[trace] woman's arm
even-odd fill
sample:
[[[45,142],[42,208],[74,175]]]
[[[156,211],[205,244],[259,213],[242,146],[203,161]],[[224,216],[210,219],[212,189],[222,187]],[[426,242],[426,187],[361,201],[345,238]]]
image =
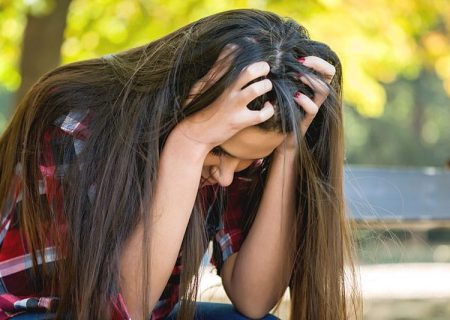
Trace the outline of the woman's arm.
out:
[[[241,313],[251,318],[260,318],[267,314],[281,297],[287,287],[291,272],[292,258],[292,250],[289,250],[289,246],[292,241],[292,228],[294,221],[294,207],[295,177],[292,173],[294,163],[295,153],[289,153],[284,156],[280,154],[274,156],[268,176],[266,185],[256,217],[250,230],[238,253],[233,254],[225,261],[222,271],[223,285],[232,302]]]
[[[251,318],[260,318],[267,314],[275,305],[288,286],[296,247],[292,248],[293,235],[294,211],[296,178],[294,174],[295,151],[296,145],[294,135],[290,134],[276,150],[272,161],[265,188],[254,222],[238,253],[233,254],[225,261],[222,271],[222,279],[224,287],[230,299],[240,312]],[[313,100],[301,93],[294,98],[298,105],[305,110],[305,117],[299,125],[300,132],[304,135],[319,109],[329,94],[327,85],[319,79],[308,79],[301,77],[300,79],[314,90]],[[326,82],[330,83],[335,73],[335,68],[323,59],[310,55],[303,60],[303,64],[322,74]]]
[[[143,313],[142,306],[143,267],[142,262],[142,243],[149,240],[150,254],[150,267],[151,271],[149,275],[150,297],[149,306],[153,308],[163,291],[171,274],[180,250],[183,238],[195,200],[198,189],[203,161],[208,151],[203,145],[199,144],[188,138],[179,130],[175,128],[170,135],[163,149],[160,160],[157,185],[152,208],[152,215],[148,233],[150,239],[144,239],[144,224],[140,223],[127,242],[122,252],[120,270],[122,294],[132,319],[141,319]]]

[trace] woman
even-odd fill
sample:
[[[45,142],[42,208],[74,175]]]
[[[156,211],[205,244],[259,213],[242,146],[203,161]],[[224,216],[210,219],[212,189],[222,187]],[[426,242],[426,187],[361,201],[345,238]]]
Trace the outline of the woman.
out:
[[[289,285],[291,295],[291,319],[344,319],[358,314],[356,289],[352,284],[352,251],[348,225],[344,214],[342,188],[343,147],[340,61],[326,45],[310,40],[305,29],[292,20],[285,20],[271,13],[254,10],[234,10],[204,18],[147,45],[114,55],[59,67],[39,80],[23,100],[0,142],[0,206],[3,216],[0,263],[5,301],[0,307],[8,312],[56,311],[59,319],[145,319],[152,313],[152,319],[189,319],[211,313],[213,318],[262,318],[275,306]],[[195,304],[200,261],[210,240],[214,245],[213,259],[226,291],[236,310],[220,310],[220,306]]]

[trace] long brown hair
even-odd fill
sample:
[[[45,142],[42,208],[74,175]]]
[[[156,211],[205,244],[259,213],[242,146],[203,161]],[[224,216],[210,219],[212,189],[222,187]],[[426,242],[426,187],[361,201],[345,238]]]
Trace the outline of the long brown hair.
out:
[[[249,108],[261,108],[263,100],[270,99],[276,107],[275,116],[260,126],[264,129],[295,133],[299,144],[295,172],[297,176],[296,225],[292,246],[296,253],[293,272],[290,283],[291,301],[291,319],[346,319],[351,316],[359,317],[359,296],[355,281],[353,249],[349,224],[344,212],[343,187],[343,160],[342,79],[339,59],[327,45],[309,39],[306,29],[290,19],[283,19],[272,13],[255,10],[233,10],[204,18],[144,46],[114,55],[63,66],[48,73],[37,82],[19,105],[13,119],[0,140],[0,209],[4,206],[12,183],[16,164],[22,164],[20,177],[23,188],[23,204],[19,220],[34,258],[34,268],[61,299],[58,312],[61,317],[77,319],[107,319],[110,315],[108,303],[111,296],[118,293],[119,259],[122,247],[138,222],[147,219],[145,210],[152,201],[160,152],[169,133],[184,118],[205,107],[220,95],[246,65],[258,61],[267,61],[271,66],[272,92],[250,103]],[[59,219],[54,204],[39,200],[38,181],[41,177],[38,169],[42,147],[43,132],[57,119],[72,110],[91,113],[90,134],[77,158],[67,167],[61,184],[64,195],[64,216],[68,231],[57,239],[62,257],[54,273],[36,269],[39,252],[43,252],[49,232],[56,232]],[[297,62],[297,57],[316,55],[328,61],[336,67],[337,72],[330,87],[331,91],[304,139],[297,130],[297,125],[303,114],[292,98],[296,91],[312,94],[298,79],[299,74],[314,77],[321,77]],[[180,293],[182,304],[179,319],[192,319],[198,278],[198,266],[206,245],[201,201],[197,200],[182,245],[183,268]],[[193,84],[207,73],[222,50],[229,42],[238,45],[231,69],[210,88],[197,96],[187,105],[183,105]],[[265,181],[264,169],[271,165],[269,158],[264,161],[262,173],[255,180],[247,205],[248,217],[243,223],[247,233],[255,216]],[[147,299],[150,288],[144,288],[142,304],[148,308]],[[58,152],[64,154],[69,146],[62,144]],[[143,259],[148,251],[148,244],[144,244]],[[94,197],[87,192],[93,188],[96,192]],[[148,278],[149,268],[142,278]]]

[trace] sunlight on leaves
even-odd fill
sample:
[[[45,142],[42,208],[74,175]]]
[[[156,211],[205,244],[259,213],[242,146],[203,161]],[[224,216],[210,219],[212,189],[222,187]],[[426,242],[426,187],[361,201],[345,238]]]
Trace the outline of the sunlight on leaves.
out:
[[[364,115],[374,117],[382,114],[386,98],[383,84],[392,83],[400,76],[409,79],[416,79],[423,68],[434,68],[442,79],[444,88],[450,96],[450,69],[449,64],[450,40],[450,1],[444,0],[368,0],[363,2],[355,0],[290,1],[286,0],[236,0],[230,1],[180,0],[73,0],[67,19],[64,43],[61,50],[63,64],[119,51],[149,42],[201,17],[229,9],[250,7],[273,11],[281,15],[292,17],[308,28],[313,38],[328,44],[337,52],[342,61],[345,79],[344,99]],[[0,10],[0,44],[2,48],[0,55],[0,84],[8,90],[15,90],[20,82],[18,69],[21,41],[27,14],[36,15],[48,14],[55,6],[57,0],[12,0],[11,5]]]

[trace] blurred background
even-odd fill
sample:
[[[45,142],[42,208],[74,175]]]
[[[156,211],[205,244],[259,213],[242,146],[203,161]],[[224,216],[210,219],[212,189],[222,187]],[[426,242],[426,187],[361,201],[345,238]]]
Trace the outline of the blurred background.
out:
[[[40,76],[59,65],[112,53],[143,44],[207,15],[234,8],[255,8],[272,11],[295,19],[309,29],[312,38],[329,44],[342,59],[344,74],[344,88],[347,172],[353,173],[352,168],[388,168],[402,173],[405,168],[418,171],[433,169],[433,174],[441,176],[441,186],[448,186],[450,163],[450,0],[316,0],[238,0],[232,1],[180,0],[0,0],[0,134],[5,129],[18,101]],[[358,213],[372,212],[378,219],[376,224],[360,222],[355,230],[361,267],[361,279],[365,303],[364,319],[450,319],[450,231],[449,227],[450,211],[447,197],[441,197],[442,202],[433,205],[443,208],[448,220],[440,219],[431,224],[418,222],[393,224],[385,221],[369,201],[358,207]],[[218,280],[210,278],[205,289]],[[214,299],[223,299],[223,295],[219,294]],[[425,194],[416,194],[418,200]],[[449,189],[438,192],[450,193]],[[363,193],[362,198],[371,197]]]

